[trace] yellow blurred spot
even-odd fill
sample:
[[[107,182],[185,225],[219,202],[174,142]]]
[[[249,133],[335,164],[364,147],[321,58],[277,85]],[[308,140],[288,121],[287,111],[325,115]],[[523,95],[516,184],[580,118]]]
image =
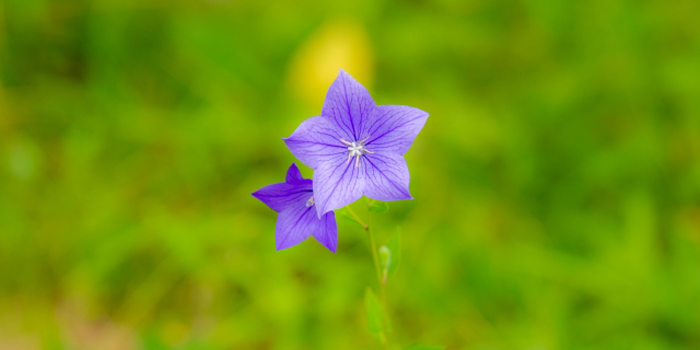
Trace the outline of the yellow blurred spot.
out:
[[[336,19],[328,22],[315,31],[299,48],[292,60],[289,68],[288,83],[290,90],[299,98],[310,106],[320,109],[328,88],[341,69],[349,73],[366,87],[371,86],[374,74],[372,49],[368,36],[363,26],[356,21],[347,19]]]

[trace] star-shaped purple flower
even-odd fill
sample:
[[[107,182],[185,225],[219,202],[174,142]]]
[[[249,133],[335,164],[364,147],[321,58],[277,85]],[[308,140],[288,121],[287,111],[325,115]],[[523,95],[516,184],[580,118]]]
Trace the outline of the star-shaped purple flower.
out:
[[[363,195],[379,200],[390,201],[412,198],[408,190],[409,172],[403,155],[408,149],[428,118],[428,113],[413,107],[397,105],[377,105],[364,87],[342,69],[329,89],[320,116],[303,121],[285,142],[293,154],[306,165],[314,169],[313,184],[318,217],[352,203]]]
[[[251,195],[253,195],[279,214],[276,226],[276,244],[277,250],[285,249],[299,243],[312,236],[332,252],[336,253],[337,241],[337,226],[333,211],[322,216],[317,216],[314,208],[315,204],[313,192],[313,181],[309,179],[304,179],[296,165],[292,164],[288,170],[285,182],[271,185],[262,188]]]

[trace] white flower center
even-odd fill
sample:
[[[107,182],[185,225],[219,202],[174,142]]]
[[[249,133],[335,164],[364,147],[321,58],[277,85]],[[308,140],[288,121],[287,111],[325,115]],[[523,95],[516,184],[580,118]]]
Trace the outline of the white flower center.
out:
[[[351,157],[358,155],[362,155],[365,150],[366,152],[366,150],[363,145],[358,142],[352,142],[348,148],[347,148],[350,152],[350,157]]]
[[[364,143],[369,139],[369,135],[368,137],[362,140],[358,141],[349,142],[343,139],[340,139],[341,142],[348,146],[347,149],[349,151],[347,160],[346,165],[350,162],[353,157],[355,157],[355,166],[358,167],[360,166],[359,159],[360,161],[360,157],[365,155],[365,153],[375,153],[367,149],[366,150]]]

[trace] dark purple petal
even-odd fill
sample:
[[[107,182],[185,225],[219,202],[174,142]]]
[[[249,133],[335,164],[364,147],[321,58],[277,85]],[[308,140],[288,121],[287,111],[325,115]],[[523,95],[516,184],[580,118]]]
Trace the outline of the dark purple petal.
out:
[[[322,216],[320,220],[322,222],[319,229],[313,231],[313,237],[317,240],[332,252],[336,254],[337,242],[337,226],[335,216],[333,212],[329,212]],[[314,219],[316,216],[314,213]]]
[[[289,207],[279,214],[276,229],[276,246],[277,250],[286,249],[303,241],[312,235],[331,251],[335,253],[337,241],[337,229],[333,213],[327,214],[319,219],[317,216],[313,206],[306,207],[305,202],[298,201],[295,205]]]
[[[273,210],[277,212],[280,212],[299,198],[304,197],[311,197],[312,193],[312,187],[310,179],[308,184],[300,185],[294,185],[286,183],[273,184],[262,188],[252,193],[252,195],[260,200]]]
[[[297,166],[293,163],[292,164],[289,168],[286,175],[286,183],[293,184],[298,183],[304,181],[304,179],[300,171]]]
[[[312,228],[315,228],[321,220],[316,217],[313,207],[307,207],[302,203],[297,202],[297,205],[290,206],[285,210],[279,213],[276,226],[276,246],[277,250],[288,248],[301,242],[312,235]]]
[[[318,164],[331,159],[340,158],[348,152],[346,147],[339,140],[344,137],[339,134],[333,121],[326,117],[315,117],[306,120],[300,124],[290,137],[284,140],[290,150],[296,158],[306,165],[312,168],[316,168]]]
[[[408,189],[409,181],[410,177],[407,165],[402,155],[387,152],[376,152],[378,153],[366,155],[362,166],[365,181],[364,194],[369,197],[377,200],[390,201],[405,199],[412,199]]]
[[[366,131],[370,138],[366,143],[366,147],[374,152],[387,150],[402,154],[406,152],[424,125],[428,117],[427,113],[414,107],[398,105],[380,105],[378,108],[378,117],[374,119],[368,127]]]
[[[312,180],[303,179],[299,170],[293,163],[287,171],[287,182],[270,185],[262,188],[252,193],[252,195],[260,200],[273,210],[279,212],[301,200],[305,201],[312,196]]]
[[[325,162],[321,164],[314,171],[314,178],[313,189],[317,212],[319,217],[327,212],[344,207],[358,199],[363,195],[364,181],[363,171],[361,167],[356,167],[354,160],[348,163],[344,157],[339,157],[333,162]]]
[[[346,72],[340,70],[338,75],[328,90],[322,109],[321,115],[332,119],[335,123],[342,137],[349,142],[361,140],[364,136],[363,128],[377,115],[377,106],[367,90],[357,81]]]

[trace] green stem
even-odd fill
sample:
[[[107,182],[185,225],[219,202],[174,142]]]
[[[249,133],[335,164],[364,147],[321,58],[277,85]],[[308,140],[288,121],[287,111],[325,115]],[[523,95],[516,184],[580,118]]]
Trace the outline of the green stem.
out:
[[[382,286],[381,272],[378,255],[378,250],[376,245],[376,241],[372,229],[371,231],[369,226],[366,226],[365,230],[367,231],[370,241],[373,258],[376,273],[379,285]],[[369,211],[368,213],[368,218],[369,216]]]
[[[365,231],[369,231],[369,226],[362,221],[358,216],[350,207],[351,206],[347,206],[346,208],[348,212],[352,215],[353,219],[362,226]]]
[[[388,334],[388,317],[386,305],[386,294],[384,281],[383,281],[381,272],[376,241],[372,230],[370,230],[370,226],[362,221],[356,213],[348,206],[346,208],[355,221],[359,223],[362,226],[369,236],[374,265],[381,296],[383,324],[385,344],[387,349],[391,349],[391,345]],[[368,222],[370,221],[371,213],[368,205]]]
[[[388,329],[388,314],[386,304],[386,294],[384,280],[383,282],[380,266],[378,255],[378,251],[375,238],[373,232],[369,226],[366,226],[366,230],[370,239],[372,253],[377,277],[377,281],[380,289],[380,295],[382,308],[383,326],[385,338],[385,344],[387,349],[391,349],[391,346]],[[371,222],[371,213],[368,205],[368,222],[372,223]]]

